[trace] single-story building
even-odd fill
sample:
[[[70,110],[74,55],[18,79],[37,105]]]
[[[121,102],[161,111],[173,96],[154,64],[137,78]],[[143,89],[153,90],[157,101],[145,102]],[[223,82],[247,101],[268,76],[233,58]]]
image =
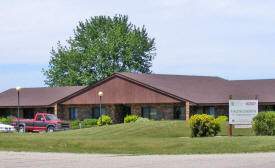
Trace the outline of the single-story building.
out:
[[[228,80],[217,77],[174,75],[148,74],[126,73],[116,73],[111,76],[89,86],[56,87],[40,88],[23,88],[20,93],[20,104],[21,108],[20,115],[24,118],[32,118],[36,112],[44,112],[56,114],[60,118],[64,120],[70,120],[90,118],[97,118],[100,116],[99,109],[100,100],[98,94],[99,90],[103,92],[102,101],[102,113],[110,116],[116,122],[122,122],[125,115],[134,114],[144,117],[157,120],[161,119],[170,120],[175,119],[188,120],[191,115],[198,113],[207,113],[215,116],[222,115],[228,115],[228,101],[230,96],[234,99],[259,99],[259,111],[275,110],[275,79],[263,80]],[[10,89],[0,93],[0,116],[17,115],[17,94],[15,89]]]

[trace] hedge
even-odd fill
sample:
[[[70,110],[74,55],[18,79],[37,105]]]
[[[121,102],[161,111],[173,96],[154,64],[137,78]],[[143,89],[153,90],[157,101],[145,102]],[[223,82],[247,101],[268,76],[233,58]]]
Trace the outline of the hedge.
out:
[[[102,115],[102,116],[98,118],[97,123],[98,126],[109,125],[110,125],[114,122],[112,120],[109,116],[105,115]]]
[[[253,119],[253,125],[252,127],[256,135],[275,135],[275,111],[269,111],[267,112],[261,112],[256,115]]]
[[[220,121],[215,120],[213,116],[205,114],[196,114],[191,117],[189,121],[189,125],[191,129],[191,137],[203,137],[212,136],[216,136],[219,131],[221,130],[221,126],[219,122]]]
[[[127,115],[124,119],[124,123],[132,123],[137,121],[139,117],[136,115]]]

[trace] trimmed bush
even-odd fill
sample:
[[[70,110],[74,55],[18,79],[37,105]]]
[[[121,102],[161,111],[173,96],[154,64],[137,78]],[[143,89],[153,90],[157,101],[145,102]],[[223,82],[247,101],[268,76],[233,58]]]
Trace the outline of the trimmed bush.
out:
[[[11,125],[12,123],[12,119],[13,119],[17,118],[13,116],[9,116],[6,118],[1,118],[0,120],[2,123]]]
[[[97,125],[97,119],[84,119],[85,120],[81,121],[81,124],[82,128],[87,128]]]
[[[0,121],[5,124],[7,123],[7,118],[1,118]]]
[[[17,118],[14,116],[8,116],[7,119],[6,123],[10,125],[12,124],[12,120]]]
[[[71,129],[79,129],[79,125],[80,121],[78,120],[72,120],[74,121],[69,121]]]
[[[215,120],[213,116],[205,114],[200,114],[202,115],[196,114],[191,117],[189,121],[189,125],[191,129],[191,137],[201,137],[216,136],[221,129],[221,127],[220,123],[216,120]]]
[[[253,118],[253,125],[252,127],[256,135],[275,135],[275,111],[269,111],[267,112],[261,112],[257,114],[258,115]]]
[[[147,118],[145,118],[139,117],[136,121],[135,123],[140,123],[147,122],[151,121]]]
[[[218,116],[216,119],[217,121],[224,122],[228,121],[228,117],[226,116]]]
[[[112,120],[109,116],[105,115],[102,115],[102,116],[98,118],[97,123],[98,126],[109,125],[110,125],[114,122]]]
[[[132,123],[136,121],[136,119],[137,121],[139,117],[136,115],[127,115],[124,119],[124,123]]]

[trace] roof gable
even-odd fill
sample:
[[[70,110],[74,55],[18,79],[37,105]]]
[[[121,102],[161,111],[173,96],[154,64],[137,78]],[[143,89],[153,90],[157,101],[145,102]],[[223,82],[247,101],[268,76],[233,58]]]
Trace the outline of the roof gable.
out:
[[[216,103],[224,103],[228,101],[228,97],[229,93],[230,85],[229,81],[218,77],[196,76],[172,75],[148,74],[124,73],[118,73],[118,75],[124,77],[133,79],[142,83],[148,85],[181,98],[195,103],[207,104]]]
[[[94,87],[99,86],[107,81],[111,80],[115,77],[121,78],[136,84],[143,87],[154,91],[161,94],[172,98],[181,102],[184,101],[188,101],[194,104],[227,104],[228,102],[229,95],[233,95],[233,99],[253,99],[258,98],[260,103],[275,103],[275,79],[265,80],[236,80],[232,81],[223,79],[218,77],[198,76],[172,75],[150,74],[124,73],[117,73],[113,75],[86,88],[86,91],[83,88],[83,93],[90,89]]]
[[[102,99],[102,104],[133,104],[137,103],[141,104],[150,103],[175,103],[180,101],[167,95],[158,92],[150,88],[147,88],[134,82],[125,79],[115,75],[107,80],[103,81],[91,86],[88,90],[86,90],[71,98],[61,103],[64,104],[99,104],[99,98],[97,94],[99,91],[103,91],[104,95]]]

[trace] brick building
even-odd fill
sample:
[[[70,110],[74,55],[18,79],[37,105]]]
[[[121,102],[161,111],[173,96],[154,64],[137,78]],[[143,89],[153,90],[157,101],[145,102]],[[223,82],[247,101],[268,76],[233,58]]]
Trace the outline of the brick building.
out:
[[[177,119],[188,120],[190,116],[196,113],[207,113],[215,116],[222,115],[228,115],[228,99],[231,94],[233,99],[259,99],[259,111],[275,110],[275,79],[265,80],[241,80],[231,81],[216,77],[194,76],[172,75],[146,74],[124,73],[117,73],[90,86],[41,88],[26,88],[21,90],[21,117],[30,118],[37,112],[46,112],[55,114],[60,118],[64,120],[69,120],[89,118],[99,118],[99,98],[97,94],[100,90],[104,93],[102,100],[102,112],[112,117],[115,122],[122,122],[124,117],[129,114],[135,114],[144,117],[157,120],[162,119],[168,120]],[[15,89],[10,89],[0,94],[0,116],[16,115],[17,95]]]

